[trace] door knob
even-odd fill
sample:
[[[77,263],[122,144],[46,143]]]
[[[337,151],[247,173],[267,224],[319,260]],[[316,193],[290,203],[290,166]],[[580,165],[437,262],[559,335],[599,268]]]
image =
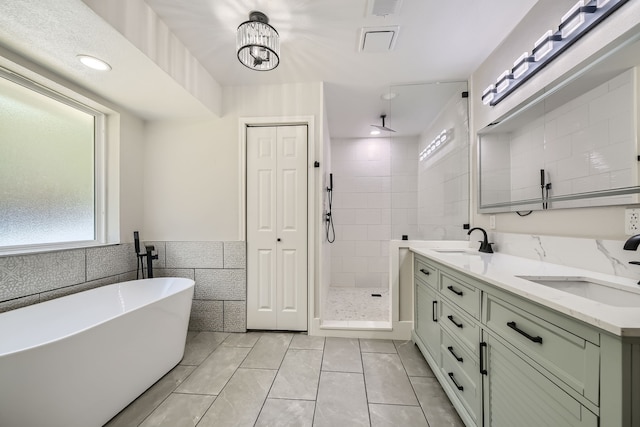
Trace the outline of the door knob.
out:
[[[280,242],[281,240],[281,238],[277,238],[277,242]]]

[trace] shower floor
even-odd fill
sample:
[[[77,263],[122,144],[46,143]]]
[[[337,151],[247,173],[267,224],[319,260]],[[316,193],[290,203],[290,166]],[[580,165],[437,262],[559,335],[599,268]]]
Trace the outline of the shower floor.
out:
[[[328,293],[323,320],[328,321],[381,321],[386,322],[390,321],[389,310],[390,303],[389,298],[389,290],[382,288],[361,288],[339,287],[330,287]],[[380,297],[373,297],[372,294],[380,294]]]

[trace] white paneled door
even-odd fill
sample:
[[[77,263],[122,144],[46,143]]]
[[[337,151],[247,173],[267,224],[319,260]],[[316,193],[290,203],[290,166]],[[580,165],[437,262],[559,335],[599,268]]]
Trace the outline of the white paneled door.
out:
[[[307,125],[247,128],[247,329],[307,330]]]

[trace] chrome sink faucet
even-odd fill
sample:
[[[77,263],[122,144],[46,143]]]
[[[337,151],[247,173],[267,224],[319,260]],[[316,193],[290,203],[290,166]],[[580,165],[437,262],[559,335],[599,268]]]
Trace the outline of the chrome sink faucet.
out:
[[[470,235],[474,230],[478,230],[482,231],[483,235],[483,239],[484,240],[480,241],[479,240],[480,244],[479,252],[488,253],[493,253],[493,250],[491,246],[493,243],[488,242],[488,237],[486,232],[483,228],[479,227],[474,227],[469,230],[467,234]]]
[[[624,245],[623,249],[633,251],[637,250],[637,249],[640,244],[640,234],[639,234],[629,237]],[[636,265],[640,265],[640,261],[631,261],[628,263]],[[640,286],[640,281],[638,283]]]

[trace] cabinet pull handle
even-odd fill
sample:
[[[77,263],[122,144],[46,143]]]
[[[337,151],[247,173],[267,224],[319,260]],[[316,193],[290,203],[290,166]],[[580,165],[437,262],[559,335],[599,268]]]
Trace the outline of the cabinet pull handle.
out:
[[[430,275],[430,272],[428,270],[424,269],[420,269],[420,273],[421,272],[426,275],[428,275],[426,276]]]
[[[485,367],[484,369],[485,358],[484,360],[484,352],[486,351],[487,347],[487,343],[485,342],[480,342],[480,364],[479,362],[480,368],[480,373],[483,375],[487,375],[487,371]]]
[[[456,355],[452,346],[449,346],[447,349],[453,356],[457,361],[462,363],[463,362],[463,358]]]
[[[459,296],[463,296],[463,292],[455,289],[453,286],[449,286],[446,288],[455,294]]]
[[[463,391],[464,389],[464,387],[458,384],[454,377],[454,376],[453,372],[449,372],[448,374],[451,379],[451,380],[457,388],[458,390]]]
[[[437,314],[437,300],[434,300],[432,303],[432,318],[433,322],[437,322],[438,321]]]
[[[452,315],[449,315],[448,318],[453,324],[459,328],[463,328],[463,324],[459,323],[457,323],[454,319]]]
[[[516,326],[516,322],[511,321],[507,323],[507,326],[524,336],[528,339],[532,341],[537,343],[542,344],[542,337],[538,336],[535,337],[530,335]]]

